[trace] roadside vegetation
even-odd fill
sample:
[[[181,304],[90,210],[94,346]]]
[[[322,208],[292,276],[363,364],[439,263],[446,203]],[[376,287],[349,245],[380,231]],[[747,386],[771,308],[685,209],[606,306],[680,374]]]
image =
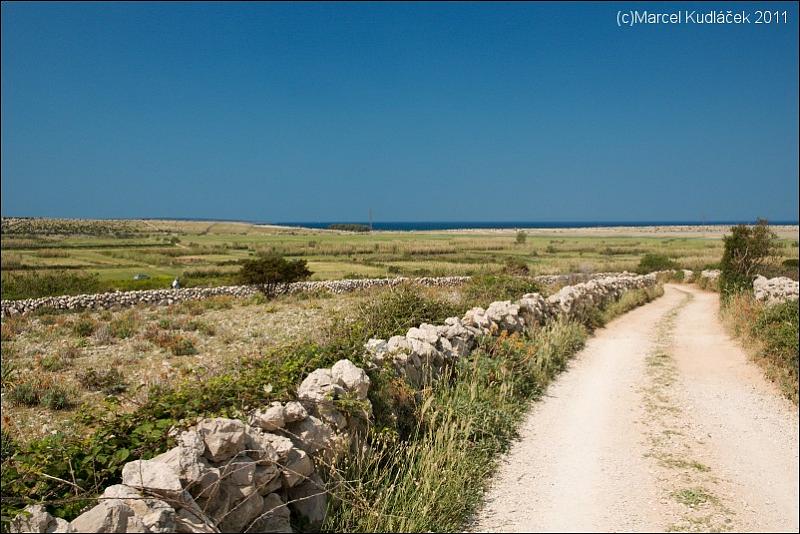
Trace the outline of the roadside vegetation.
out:
[[[328,467],[333,489],[325,530],[335,532],[460,532],[479,504],[487,481],[501,452],[507,450],[530,401],[540,397],[551,380],[565,368],[571,356],[582,347],[591,329],[657,296],[659,290],[637,290],[630,292],[617,304],[600,311],[585,323],[560,321],[525,333],[483,339],[476,350],[439,381],[438,386],[415,395],[409,387],[397,381],[375,381],[374,395],[393,408],[396,416],[383,425],[379,416],[366,438],[370,445]]]
[[[766,376],[779,386],[784,395],[798,405],[798,389],[800,385],[798,381],[798,301],[794,301],[771,305],[756,301],[751,294],[741,292],[729,297],[721,312],[726,325],[733,334],[741,339],[753,358],[764,370]]]
[[[721,314],[730,331],[742,340],[756,362],[762,366],[767,377],[779,386],[787,398],[798,404],[798,300],[770,305],[755,300],[753,293],[753,280],[757,274],[772,276],[782,274],[797,279],[796,260],[779,261],[781,246],[775,234],[763,219],[751,227],[741,225],[731,228],[731,234],[724,237],[725,247],[722,260],[719,287],[721,294]]]
[[[375,292],[356,299],[328,322],[315,325],[315,335],[287,339],[253,351],[235,351],[235,361],[224,363],[214,372],[173,374],[147,385],[138,384],[126,373],[109,371],[107,366],[76,365],[83,351],[90,350],[102,335],[101,343],[147,343],[171,354],[165,361],[178,362],[172,343],[163,343],[153,333],[170,340],[173,335],[197,341],[225,334],[213,332],[217,325],[205,318],[214,311],[214,300],[178,304],[164,314],[151,315],[149,326],[141,322],[152,310],[135,308],[127,311],[77,314],[44,314],[3,321],[3,403],[16,410],[41,410],[53,414],[70,414],[64,425],[31,440],[13,431],[16,423],[4,411],[2,441],[2,502],[4,519],[31,502],[47,502],[50,510],[67,519],[76,516],[102,488],[119,480],[121,466],[132,458],[149,458],[170,447],[169,428],[190,426],[198,417],[219,416],[241,417],[254,407],[275,400],[290,400],[299,381],[314,368],[328,366],[344,356],[361,365],[362,345],[369,337],[397,335],[422,322],[439,323],[477,303],[464,295],[442,290],[435,292],[409,286]],[[369,439],[393,439],[396,445],[417,443],[422,434],[415,415],[425,400],[407,395],[408,386],[384,374],[374,373],[370,397],[375,409],[375,426]],[[507,338],[494,348],[487,340],[482,346],[483,352],[499,355],[514,352],[517,363],[509,364],[504,373],[524,365],[537,365],[538,381],[562,366],[565,355],[576,350],[586,333],[580,325],[559,325],[527,340]],[[32,336],[49,335],[59,339],[67,333],[74,348],[45,364],[42,357],[33,370],[27,368],[30,356],[20,353],[20,340],[30,335],[31,320],[39,326]],[[492,356],[469,376],[464,369],[454,370],[453,381],[462,375],[485,381],[490,377],[490,359],[504,359]],[[58,400],[58,390],[36,381],[36,376],[47,377],[53,384],[66,375],[73,377],[64,383],[64,400]],[[454,403],[471,402],[464,384],[440,402]],[[276,300],[246,303],[269,315],[269,307],[282,304],[280,298]],[[489,439],[490,427],[474,430],[458,438]],[[449,420],[454,423],[462,418],[460,405],[453,404]],[[242,306],[227,299],[220,314],[231,313],[230,306]],[[485,286],[472,295],[486,296],[490,290]],[[500,449],[483,446],[485,455]],[[506,282],[494,281],[500,291]],[[80,402],[87,397],[95,400],[89,404]],[[508,438],[499,435],[496,445]],[[441,408],[431,400],[427,406]],[[536,357],[539,364],[527,360]],[[485,395],[496,394],[492,388]]]

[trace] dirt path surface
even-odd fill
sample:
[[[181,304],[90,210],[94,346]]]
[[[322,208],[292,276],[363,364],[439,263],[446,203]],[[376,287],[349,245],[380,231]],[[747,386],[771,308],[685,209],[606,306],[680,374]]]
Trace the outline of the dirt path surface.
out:
[[[596,333],[566,371],[548,390],[545,398],[534,406],[520,430],[520,438],[502,463],[473,526],[474,531],[532,532],[609,531],[798,531],[798,411],[763,379],[761,372],[725,333],[718,318],[718,296],[687,286],[666,285],[664,297],[620,317]]]

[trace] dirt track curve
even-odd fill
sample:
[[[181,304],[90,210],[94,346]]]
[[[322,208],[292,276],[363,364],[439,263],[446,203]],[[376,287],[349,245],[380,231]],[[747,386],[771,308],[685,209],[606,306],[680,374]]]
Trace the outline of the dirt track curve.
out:
[[[520,430],[521,437],[501,464],[472,529],[476,531],[525,532],[626,531],[798,531],[798,410],[769,383],[740,347],[727,336],[718,318],[718,295],[682,285],[666,285],[664,296],[615,320],[596,333],[566,371],[534,406]]]

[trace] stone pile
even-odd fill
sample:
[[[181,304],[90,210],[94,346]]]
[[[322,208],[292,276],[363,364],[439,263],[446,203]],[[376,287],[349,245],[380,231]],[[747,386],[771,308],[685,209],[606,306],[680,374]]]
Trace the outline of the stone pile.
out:
[[[348,360],[341,360],[330,368],[313,370],[297,388],[297,400],[284,403],[274,402],[250,413],[246,423],[237,419],[207,418],[177,436],[177,447],[151,459],[131,461],[122,468],[122,483],[108,487],[99,498],[99,503],[70,522],[50,516],[42,506],[31,506],[11,523],[12,532],[291,532],[291,521],[299,521],[311,530],[319,527],[324,520],[327,500],[324,485],[316,467],[361,445],[353,439],[365,428],[372,410],[368,396],[370,380],[366,372]],[[441,325],[422,324],[388,340],[370,339],[364,347],[368,362],[373,368],[391,366],[417,390],[428,385],[459,359],[471,353],[481,336],[514,332],[561,317],[579,319],[593,306],[607,305],[628,290],[651,287],[657,284],[658,273],[641,276],[624,273],[565,287],[547,299],[537,293],[525,294],[518,302],[501,301],[468,310],[463,317],[450,317]]]
[[[260,292],[257,286],[240,285],[236,286],[207,287],[130,291],[118,291],[94,294],[72,295],[19,300],[3,300],[1,304],[1,316],[29,313],[41,308],[49,308],[57,310],[100,310],[118,307],[128,307],[140,304],[166,305],[189,300],[195,300],[224,295],[235,297],[248,297]],[[454,277],[431,277],[411,278],[401,277],[381,279],[363,279],[297,282],[288,285],[283,292],[290,294],[323,290],[338,294],[377,287],[392,287],[407,283],[429,287],[452,287],[460,285],[469,280],[469,277]]]
[[[784,302],[792,300],[798,300],[799,285],[798,282],[787,277],[778,277],[769,279],[760,275],[753,281],[753,287],[754,295],[757,300],[764,301],[768,304],[772,304]]]
[[[706,279],[711,282],[715,282],[719,279],[721,272],[719,269],[712,269],[708,270],[702,270],[699,277]]]
[[[360,417],[369,417],[370,409],[367,394],[370,382],[365,372],[347,360],[341,360],[329,369],[319,369],[310,374],[298,388],[298,400],[285,403],[276,402],[251,414],[248,423],[235,419],[215,418],[201,420],[197,425],[177,436],[178,446],[154,458],[129,462],[122,469],[122,483],[108,487],[99,498],[99,503],[70,522],[50,516],[41,506],[28,507],[29,516],[19,515],[12,524],[12,532],[291,532],[290,517],[300,518],[310,528],[318,528],[324,519],[327,504],[324,485],[316,473],[314,456],[323,451],[330,455],[347,449],[350,428],[357,426],[358,415],[344,413],[336,408],[336,400],[341,397],[359,401],[366,408]]]

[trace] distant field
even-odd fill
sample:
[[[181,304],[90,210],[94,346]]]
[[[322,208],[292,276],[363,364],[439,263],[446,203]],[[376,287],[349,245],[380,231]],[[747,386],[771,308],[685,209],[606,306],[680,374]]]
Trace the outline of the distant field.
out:
[[[2,261],[3,299],[35,296],[31,291],[70,292],[167,287],[174,277],[179,277],[184,286],[232,284],[240,261],[261,251],[276,251],[290,258],[305,258],[314,274],[311,279],[334,279],[360,277],[469,275],[501,270],[509,257],[524,262],[533,274],[634,270],[645,253],[668,255],[681,266],[692,269],[711,267],[721,258],[724,227],[676,227],[554,229],[526,230],[524,242],[518,244],[515,230],[478,230],[357,233],[262,226],[236,222],[59,220],[53,219],[2,219]],[[778,228],[784,258],[798,258],[797,226]],[[38,280],[37,276],[49,277],[57,282],[75,278],[74,291],[58,289],[64,284],[52,283],[52,289],[27,288],[23,280]],[[144,280],[132,280],[140,274],[150,277]]]

